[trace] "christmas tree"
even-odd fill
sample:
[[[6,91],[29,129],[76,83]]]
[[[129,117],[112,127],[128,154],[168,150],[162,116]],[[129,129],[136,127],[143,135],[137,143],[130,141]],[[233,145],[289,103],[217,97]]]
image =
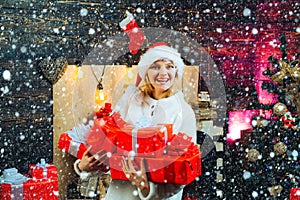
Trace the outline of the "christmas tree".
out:
[[[268,108],[272,111],[270,116],[265,118],[261,116],[253,118],[252,124],[253,126],[253,131],[250,135],[247,144],[242,144],[243,157],[241,161],[243,165],[243,175],[241,178],[244,196],[249,197],[246,199],[288,199],[291,188],[299,188],[300,182],[300,126],[299,122],[300,108],[300,71],[299,60],[288,60],[286,50],[287,46],[285,34],[279,37],[281,43],[280,50],[282,53],[282,58],[278,60],[272,56],[269,57],[270,67],[263,73],[272,80],[272,84],[263,84],[263,88],[275,94],[278,100],[276,104]]]

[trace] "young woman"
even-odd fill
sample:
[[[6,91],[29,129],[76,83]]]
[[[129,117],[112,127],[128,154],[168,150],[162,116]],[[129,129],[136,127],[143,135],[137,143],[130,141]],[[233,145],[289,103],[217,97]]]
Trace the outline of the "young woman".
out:
[[[196,122],[194,112],[185,100],[182,92],[175,89],[176,83],[181,80],[183,74],[184,64],[178,52],[173,48],[163,45],[151,47],[142,57],[138,65],[138,71],[141,81],[138,87],[133,86],[129,86],[117,104],[114,108],[114,112],[119,112],[125,121],[135,124],[145,120],[152,124],[164,123],[167,124],[173,124],[173,133],[181,132],[187,134],[193,138],[193,142],[196,142]],[[161,184],[153,183],[147,179],[143,161],[141,161],[141,170],[137,172],[129,158],[122,161],[123,167],[123,171],[129,176],[129,181],[116,180],[112,180],[108,189],[105,199],[110,200],[121,199],[125,200],[146,199],[157,199],[182,200],[183,185],[169,184],[170,183]],[[102,163],[105,158],[105,154],[95,159],[95,155],[91,156],[86,152],[81,160],[76,161],[74,165],[75,170],[79,175],[81,171],[91,171],[96,167]]]

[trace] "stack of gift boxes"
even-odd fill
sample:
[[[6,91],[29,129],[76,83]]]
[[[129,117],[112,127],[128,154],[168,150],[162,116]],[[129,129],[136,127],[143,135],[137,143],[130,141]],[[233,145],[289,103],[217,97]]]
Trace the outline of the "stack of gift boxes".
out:
[[[44,159],[41,159],[41,162],[37,164],[29,164],[29,173],[24,175],[20,174],[16,168],[10,168],[4,170],[2,175],[0,178],[0,199],[3,200],[58,200],[58,181],[57,168],[52,164],[46,163]]]
[[[108,114],[112,110],[103,108],[95,114],[99,117],[94,120],[94,124],[90,129],[86,126],[82,125],[75,127],[67,132],[61,134],[58,144],[58,147],[64,151],[80,159],[88,146],[92,146],[90,153],[95,154],[103,149],[107,152],[109,163],[109,168],[112,179],[128,180],[122,169],[122,159],[132,159],[134,165],[138,168],[142,158],[151,181],[161,183],[188,184],[201,175],[201,154],[197,145],[192,142],[192,138],[183,133],[172,134],[172,124],[160,124],[148,126],[132,125],[123,121],[118,113]],[[104,108],[111,107],[107,103]]]

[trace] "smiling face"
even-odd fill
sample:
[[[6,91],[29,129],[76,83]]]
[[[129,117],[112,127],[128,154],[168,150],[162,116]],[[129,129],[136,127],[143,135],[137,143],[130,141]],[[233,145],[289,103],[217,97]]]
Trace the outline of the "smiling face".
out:
[[[147,76],[151,85],[153,86],[154,90],[154,97],[158,97],[159,96],[165,91],[169,89],[173,86],[177,72],[177,70],[172,61],[168,60],[159,60],[155,62],[149,67],[149,68],[147,72]]]

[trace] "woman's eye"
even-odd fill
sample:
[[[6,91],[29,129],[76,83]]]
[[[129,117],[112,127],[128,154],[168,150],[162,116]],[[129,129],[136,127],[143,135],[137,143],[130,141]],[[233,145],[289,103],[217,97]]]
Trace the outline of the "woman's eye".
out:
[[[169,65],[168,64],[167,69],[175,69],[175,66],[171,65]]]
[[[155,66],[151,66],[150,69],[159,70],[160,68],[160,66],[154,65]]]

